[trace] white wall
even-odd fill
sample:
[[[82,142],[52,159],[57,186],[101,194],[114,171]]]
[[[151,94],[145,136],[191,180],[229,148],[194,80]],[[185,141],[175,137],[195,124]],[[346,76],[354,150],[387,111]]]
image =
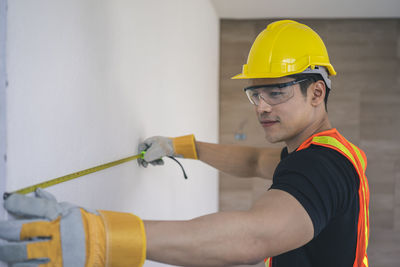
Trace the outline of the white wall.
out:
[[[185,0],[110,1],[102,0],[68,0],[60,1],[48,0],[32,1],[14,0],[8,2],[7,41],[7,67],[9,86],[7,90],[7,190],[11,191],[52,178],[135,154],[140,140],[153,135],[175,136],[192,133],[200,140],[217,142],[218,130],[218,100],[219,24],[217,16],[209,1]],[[146,219],[186,219],[217,211],[218,203],[218,189],[217,172],[199,161],[182,160],[190,179],[185,180],[178,165],[166,158],[166,166],[156,168],[139,168],[135,162],[128,163],[48,189],[60,200],[76,203],[86,207],[132,212]],[[159,264],[146,262],[146,266],[155,266]]]
[[[6,83],[5,54],[6,18],[6,0],[0,0],[0,189],[4,190],[6,182],[5,180],[6,174],[6,113]],[[0,206],[0,219],[4,219],[6,215],[4,210]]]
[[[400,1],[398,0],[318,0],[248,0],[211,0],[215,7],[220,18],[229,19],[288,18],[378,18],[400,18]]]

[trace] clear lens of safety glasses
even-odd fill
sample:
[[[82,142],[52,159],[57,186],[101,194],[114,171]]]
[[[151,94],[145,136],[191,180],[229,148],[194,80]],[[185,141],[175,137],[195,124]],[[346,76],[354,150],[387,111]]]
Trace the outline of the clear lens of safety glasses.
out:
[[[284,102],[288,100],[293,97],[294,91],[292,85],[308,80],[306,79],[302,79],[300,80],[295,80],[290,82],[278,84],[262,85],[251,86],[244,88],[244,90],[250,101],[254,105],[258,106],[261,99],[270,105],[276,105]]]

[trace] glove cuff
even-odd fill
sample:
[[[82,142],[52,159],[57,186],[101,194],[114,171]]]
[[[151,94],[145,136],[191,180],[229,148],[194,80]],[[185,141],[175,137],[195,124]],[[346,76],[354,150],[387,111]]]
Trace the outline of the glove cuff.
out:
[[[98,211],[101,215],[104,222],[106,233],[106,266],[119,267],[131,266],[134,267],[139,267],[143,265],[146,257],[146,241],[144,225],[141,219],[133,214],[108,211]]]
[[[189,135],[179,137],[173,138],[172,137],[173,143],[174,151],[176,155],[179,155],[184,157],[185,158],[198,159],[195,143],[195,138],[193,134]]]

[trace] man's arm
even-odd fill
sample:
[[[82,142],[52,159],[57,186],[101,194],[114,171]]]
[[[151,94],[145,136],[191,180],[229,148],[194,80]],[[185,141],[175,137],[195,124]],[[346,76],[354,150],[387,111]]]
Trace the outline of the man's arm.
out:
[[[221,171],[238,177],[258,177],[268,179],[272,179],[274,171],[280,160],[280,156],[281,148],[260,148],[235,145],[231,145],[215,144],[196,141],[196,146],[199,159]]]
[[[274,256],[299,247],[309,242],[313,237],[314,232],[312,222],[308,214],[299,202],[289,194],[280,190],[270,190],[263,195],[248,212],[222,212],[204,216],[188,221],[144,221],[147,238],[147,259],[182,266],[227,266],[243,264],[253,264],[261,261],[266,257]]]
[[[143,159],[138,159],[138,163],[146,168],[149,162],[153,165],[163,165],[162,158],[166,156],[174,156],[195,159],[199,159],[223,172],[239,177],[256,177],[272,179],[273,173],[280,160],[280,155],[281,149],[275,148],[264,148],[250,147],[235,145],[229,145],[215,144],[195,141],[194,135],[188,135],[172,138],[160,136],[155,136],[148,138],[138,145],[138,152],[146,151]]]

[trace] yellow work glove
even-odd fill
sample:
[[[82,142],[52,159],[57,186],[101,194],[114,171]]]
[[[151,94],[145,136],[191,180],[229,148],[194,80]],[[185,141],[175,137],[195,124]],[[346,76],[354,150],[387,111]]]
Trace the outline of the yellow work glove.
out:
[[[148,163],[155,165],[163,165],[164,163],[162,157],[169,156],[194,159],[198,159],[195,142],[195,138],[193,134],[189,135],[172,138],[159,136],[150,137],[139,144],[138,149],[139,153],[145,150],[146,152],[143,159],[138,159],[138,163],[143,167],[147,167]]]
[[[91,211],[66,203],[58,203],[50,193],[38,189],[35,193],[36,197],[29,197],[14,193],[5,200],[4,205],[9,212],[21,218],[17,220],[0,221],[0,260],[13,266],[46,267],[131,267],[142,266],[145,260],[146,246],[144,226],[140,218],[132,214],[107,211]]]

